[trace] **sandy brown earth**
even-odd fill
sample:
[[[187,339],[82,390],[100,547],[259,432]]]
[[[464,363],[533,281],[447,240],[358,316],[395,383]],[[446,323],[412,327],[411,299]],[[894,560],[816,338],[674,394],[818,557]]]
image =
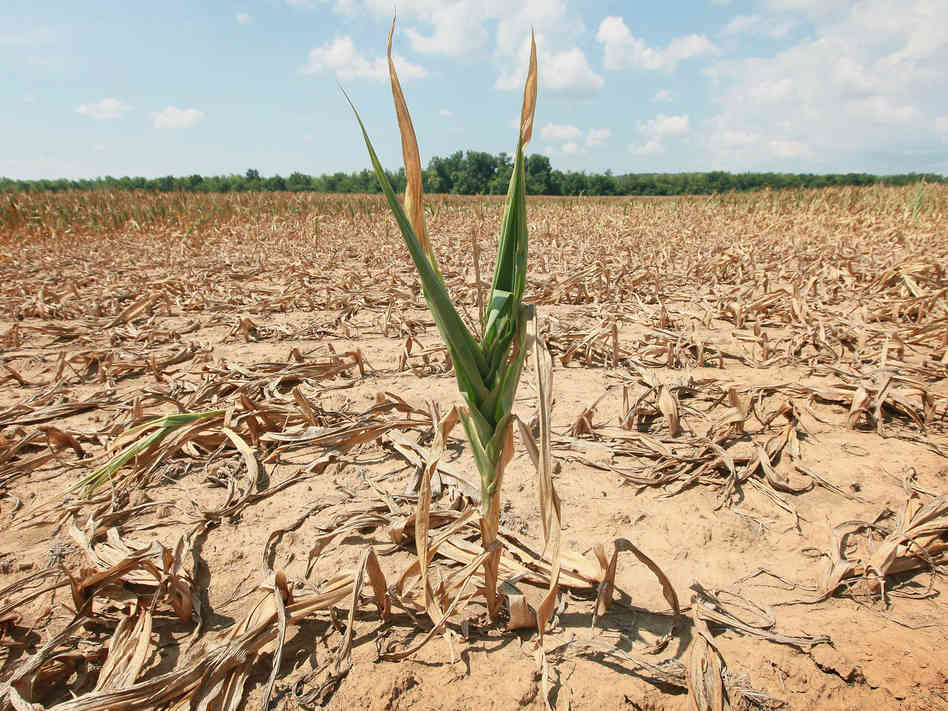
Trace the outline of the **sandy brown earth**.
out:
[[[487,619],[478,568],[465,585],[462,551],[477,552],[478,477],[460,426],[451,432],[435,475],[429,544],[441,543],[428,575],[449,623],[434,633],[413,573],[418,474],[433,447],[432,413],[445,414],[458,400],[453,376],[397,233],[376,197],[83,194],[5,196],[0,248],[0,709],[293,708],[445,709],[682,709],[697,708],[948,709],[948,587],[942,574],[948,540],[948,188],[920,186],[652,200],[531,200],[531,271],[526,300],[537,305],[541,332],[554,358],[553,454],[563,522],[561,595],[538,662],[536,630]],[[535,470],[518,430],[503,488],[504,593],[538,606],[548,583]],[[490,274],[500,210],[497,199],[434,198],[427,214],[448,286],[471,318],[478,312],[472,244],[480,246],[480,274]],[[154,420],[170,413],[210,413],[169,433],[96,484],[89,478],[120,451],[161,429]],[[535,363],[529,360],[515,410],[528,427],[536,412]],[[703,702],[688,668],[702,667],[723,699]],[[680,614],[655,575],[626,548],[628,541],[668,576]],[[595,614],[605,572],[618,549],[615,588]]]

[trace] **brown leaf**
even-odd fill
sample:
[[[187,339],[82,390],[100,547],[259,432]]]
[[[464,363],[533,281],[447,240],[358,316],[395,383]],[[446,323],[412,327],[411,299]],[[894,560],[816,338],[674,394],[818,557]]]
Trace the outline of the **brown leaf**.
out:
[[[525,596],[513,585],[505,582],[501,587],[502,592],[505,596],[507,601],[508,615],[507,630],[511,630],[538,627],[538,620],[536,615],[529,605]]]
[[[553,481],[551,415],[553,382],[552,377],[552,358],[545,343],[538,333],[535,307],[530,306],[527,323],[527,337],[533,346],[536,374],[536,383],[538,396],[537,411],[540,439],[538,446],[529,428],[518,419],[522,439],[526,445],[537,472],[539,501],[544,539],[543,557],[549,555],[551,566],[548,589],[537,610],[536,619],[541,655],[545,630],[555,608],[558,596],[560,572],[561,509],[560,500]]]
[[[431,590],[428,579],[428,546],[429,516],[432,493],[431,480],[443,455],[448,435],[460,419],[457,408],[454,407],[437,423],[435,437],[425,465],[419,492],[415,523],[415,540],[420,572],[420,580],[424,596],[425,607],[433,624],[440,619],[443,613]]]
[[[538,78],[535,36],[531,31],[531,49],[529,66],[524,91],[520,122],[520,138],[521,146],[525,147],[532,137],[533,124],[537,98]]]
[[[691,711],[723,711],[730,706],[725,706],[725,693],[723,677],[724,665],[721,657],[715,646],[700,633],[694,637],[689,657],[687,678]]]
[[[112,635],[109,647],[109,653],[99,675],[95,690],[122,689],[135,683],[154,650],[151,643],[152,617],[152,609],[139,603],[134,613],[124,615]]]
[[[665,418],[669,430],[670,436],[675,437],[680,430],[680,421],[678,401],[676,396],[667,385],[661,385],[658,400],[658,405],[659,409]]]
[[[602,579],[598,591],[594,619],[605,612],[612,602],[612,596],[615,586],[618,554],[625,551],[629,551],[657,577],[662,587],[663,596],[671,608],[673,615],[672,625],[666,634],[652,647],[656,651],[665,647],[677,629],[681,612],[678,597],[670,580],[661,568],[648,556],[628,540],[623,538],[619,538],[614,541],[614,550],[611,558],[607,562],[604,546],[600,543],[593,549],[603,570]]]
[[[45,433],[50,444],[50,448],[54,450],[62,450],[68,448],[72,449],[78,458],[83,458],[85,454],[78,440],[72,435],[64,431],[52,426],[40,426],[38,429]]]
[[[413,231],[437,274],[438,272],[437,260],[426,231],[423,206],[423,188],[420,156],[416,136],[404,96],[400,85],[392,56],[392,42],[395,26],[394,17],[387,40],[387,54],[392,93],[400,132],[406,179],[404,207]]]
[[[500,514],[500,497],[504,472],[513,454],[512,418],[506,422],[501,454],[496,466],[494,491],[486,505],[487,514],[480,517],[481,538],[484,549],[492,552],[485,557],[484,568],[488,613],[491,619],[496,619],[499,609],[500,600],[497,591],[498,575],[501,553],[501,547],[496,545]]]

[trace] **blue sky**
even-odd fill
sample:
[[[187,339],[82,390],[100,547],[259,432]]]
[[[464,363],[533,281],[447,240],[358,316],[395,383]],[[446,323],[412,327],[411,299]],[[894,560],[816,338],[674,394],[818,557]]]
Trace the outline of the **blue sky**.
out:
[[[404,0],[397,3],[396,62],[419,137],[423,161],[459,150],[512,151],[531,26],[537,31],[541,90],[531,152],[547,152],[555,168],[592,171],[645,172],[772,170],[794,172],[948,172],[948,0],[690,0],[671,3],[557,0]],[[385,40],[393,9],[392,0],[259,0],[156,3],[4,0],[0,9],[0,59],[6,80],[0,84],[0,175],[17,178],[240,173],[254,167],[265,175],[359,170],[369,165],[355,123],[336,83],[346,87],[364,117],[385,165],[397,169],[401,156],[384,62]]]

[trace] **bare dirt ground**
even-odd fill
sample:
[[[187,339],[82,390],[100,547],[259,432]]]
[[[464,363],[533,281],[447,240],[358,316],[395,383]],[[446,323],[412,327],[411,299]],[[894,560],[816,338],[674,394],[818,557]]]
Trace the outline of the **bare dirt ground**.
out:
[[[399,236],[375,197],[84,194],[4,196],[0,257],[0,709],[294,708],[443,709],[684,709],[695,708],[948,709],[948,587],[942,574],[948,535],[948,188],[919,186],[661,200],[530,200],[531,266],[526,301],[534,303],[554,363],[553,452],[563,522],[560,600],[537,657],[538,630],[486,619],[479,569],[463,567],[479,553],[477,476],[461,427],[451,432],[432,481],[429,580],[449,619],[435,634],[417,584],[414,516],[437,417],[458,402],[453,376]],[[503,484],[503,593],[537,606],[549,580],[534,467],[519,434]],[[490,274],[501,205],[497,199],[434,198],[427,218],[447,283],[468,315],[478,311],[473,245],[479,248],[479,274]],[[531,358],[515,410],[528,427],[537,409]],[[119,452],[151,435],[155,440],[97,481],[91,478]],[[695,665],[724,696],[703,700],[694,684]],[[668,577],[672,595],[625,544],[634,544]],[[173,413],[207,413],[183,424],[155,420]],[[616,552],[615,590],[601,585]]]

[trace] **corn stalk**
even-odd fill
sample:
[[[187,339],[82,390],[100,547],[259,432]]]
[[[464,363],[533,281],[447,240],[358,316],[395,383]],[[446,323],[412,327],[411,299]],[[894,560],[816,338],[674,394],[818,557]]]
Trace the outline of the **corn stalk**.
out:
[[[537,94],[537,66],[535,41],[531,41],[531,55],[524,91],[519,132],[513,170],[506,199],[495,270],[486,310],[482,317],[480,341],[467,329],[455,308],[439,270],[436,257],[425,226],[422,202],[422,173],[416,136],[391,57],[394,22],[388,36],[388,58],[392,91],[401,137],[406,176],[405,206],[399,202],[383,170],[360,116],[349,99],[363,134],[364,140],[381,188],[397,222],[422,283],[424,295],[454,365],[458,387],[466,406],[459,411],[480,474],[482,499],[481,530],[485,551],[496,542],[500,510],[500,490],[505,467],[512,455],[512,406],[527,351],[527,321],[533,317],[533,308],[521,304],[525,285],[528,247],[525,190],[524,149],[531,138]],[[488,608],[493,618],[498,608],[496,589],[500,549],[496,546],[485,562]]]

